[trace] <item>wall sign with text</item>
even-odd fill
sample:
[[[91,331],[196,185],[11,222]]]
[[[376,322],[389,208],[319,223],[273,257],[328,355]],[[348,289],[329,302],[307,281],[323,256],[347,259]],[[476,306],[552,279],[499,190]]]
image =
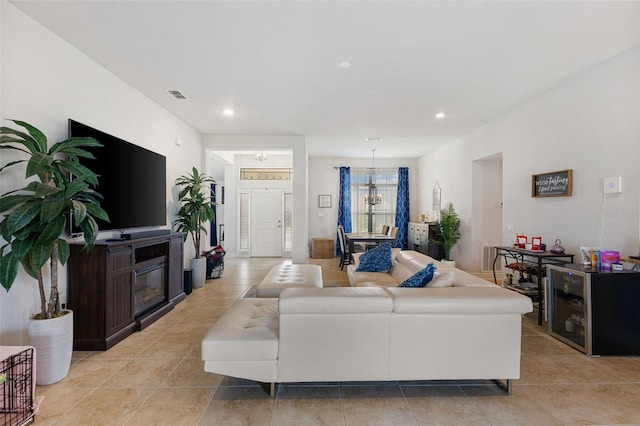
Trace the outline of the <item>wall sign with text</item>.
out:
[[[572,169],[566,170],[533,175],[532,176],[532,197],[547,197],[572,196]]]

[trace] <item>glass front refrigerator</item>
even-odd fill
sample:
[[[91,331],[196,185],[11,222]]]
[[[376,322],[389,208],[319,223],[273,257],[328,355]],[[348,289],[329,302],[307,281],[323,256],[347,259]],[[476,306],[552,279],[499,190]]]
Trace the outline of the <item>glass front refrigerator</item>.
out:
[[[548,332],[553,336],[590,356],[605,355],[640,355],[640,272],[601,270],[574,264],[572,265],[547,265]]]

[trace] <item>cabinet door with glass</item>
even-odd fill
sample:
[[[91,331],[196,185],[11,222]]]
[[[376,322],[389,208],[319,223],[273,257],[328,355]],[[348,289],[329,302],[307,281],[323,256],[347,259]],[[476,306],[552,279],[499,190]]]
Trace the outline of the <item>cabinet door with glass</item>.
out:
[[[566,343],[584,352],[590,347],[588,340],[590,335],[589,310],[590,302],[589,297],[588,284],[585,274],[578,271],[573,271],[560,267],[548,267],[549,294],[548,295],[549,311],[548,324],[550,333]]]

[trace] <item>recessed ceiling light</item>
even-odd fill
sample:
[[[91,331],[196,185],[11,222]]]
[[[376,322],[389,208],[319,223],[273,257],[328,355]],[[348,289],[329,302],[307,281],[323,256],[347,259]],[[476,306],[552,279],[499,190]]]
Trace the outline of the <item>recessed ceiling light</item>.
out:
[[[235,113],[234,109],[226,108],[223,110],[223,115],[227,117],[230,117],[234,115]]]
[[[364,141],[369,142],[380,142],[384,139],[380,137],[368,137],[364,139],[366,140]]]
[[[351,67],[351,62],[347,60],[343,60],[339,62],[338,65],[341,68],[346,69]]]
[[[445,117],[445,113],[441,112],[438,113],[436,113],[435,116],[437,119],[443,119]]]

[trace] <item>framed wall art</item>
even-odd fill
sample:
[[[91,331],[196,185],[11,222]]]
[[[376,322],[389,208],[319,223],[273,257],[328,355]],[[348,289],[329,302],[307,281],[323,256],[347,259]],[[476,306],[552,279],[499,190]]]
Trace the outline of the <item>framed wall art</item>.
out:
[[[553,197],[572,196],[572,171],[571,169],[565,170],[532,175],[531,185],[532,197]]]
[[[318,207],[321,208],[331,208],[332,204],[331,195],[318,195]]]

